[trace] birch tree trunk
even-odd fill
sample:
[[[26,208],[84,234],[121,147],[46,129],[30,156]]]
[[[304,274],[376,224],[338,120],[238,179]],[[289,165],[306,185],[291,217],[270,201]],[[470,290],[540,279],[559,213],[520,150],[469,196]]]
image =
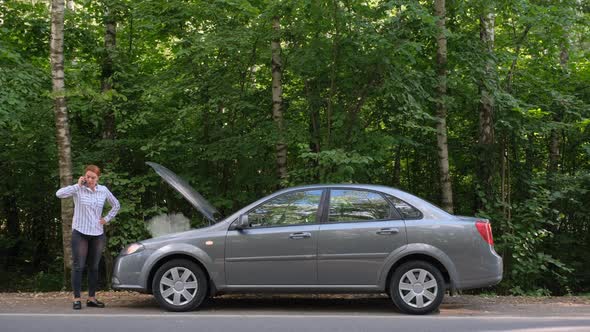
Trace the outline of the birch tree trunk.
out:
[[[479,209],[483,208],[493,200],[493,188],[494,124],[493,120],[494,102],[493,92],[491,91],[495,84],[493,52],[494,46],[494,31],[495,17],[491,5],[487,5],[480,17],[480,39],[485,48],[486,58],[484,74],[479,84],[480,93],[479,116],[479,165],[478,169],[479,175],[479,183],[483,192],[483,199],[479,198],[477,205]]]
[[[446,120],[447,114],[446,101],[445,101],[447,90],[447,41],[445,33],[445,14],[445,0],[435,0],[435,14],[437,18],[437,26],[438,30],[437,39],[437,52],[436,56],[438,80],[436,109],[437,119],[436,129],[437,135],[439,175],[441,187],[442,208],[452,214],[453,210],[452,184],[450,179]]]
[[[101,92],[104,94],[109,94],[112,90],[113,62],[113,57],[116,45],[116,21],[109,8],[106,4],[105,13],[105,35],[104,39],[105,51],[102,65],[101,84]],[[113,140],[115,137],[115,116],[112,104],[111,98],[107,98],[107,107],[104,118],[103,139],[108,139]]]
[[[552,188],[554,183],[553,178],[554,174],[557,173],[559,166],[559,162],[561,157],[560,146],[561,145],[560,138],[560,132],[556,129],[552,129],[550,135],[549,151],[548,176],[548,180]],[[568,36],[566,32],[564,43],[561,48],[560,57],[560,64],[562,71],[566,77],[568,76],[567,69],[567,64],[569,60],[568,41]],[[559,109],[555,111],[553,118],[554,123],[560,123],[562,120],[562,115],[563,111]],[[562,108],[559,104],[557,107]]]
[[[112,97],[113,77],[114,70],[113,61],[114,54],[116,50],[116,19],[109,7],[109,3],[105,3],[104,16],[105,30],[104,41],[105,51],[102,64],[101,79],[101,91],[105,98],[105,108],[104,118],[102,138],[106,140],[114,140],[116,136],[116,130],[115,113],[113,107]],[[112,273],[112,269],[114,265],[114,260],[108,249],[103,252],[106,276],[105,280],[110,289]],[[108,227],[104,229],[108,237],[111,237],[112,228]],[[112,160],[107,161],[109,164]]]
[[[334,0],[332,2],[332,8],[334,32],[334,36],[331,38],[332,42],[332,58],[330,72],[330,82],[329,93],[327,101],[327,112],[326,116],[327,120],[327,134],[326,145],[327,149],[330,149],[332,145],[332,126],[333,108],[336,86],[336,71],[338,66],[339,50],[339,40],[340,36],[338,17],[338,13],[339,9],[338,5],[338,1]]]
[[[56,139],[58,148],[59,162],[60,186],[63,187],[72,184],[72,168],[69,124],[65,96],[64,69],[63,43],[64,39],[64,0],[52,0],[51,7],[51,29],[50,58],[52,74],[52,79],[55,121],[56,125]],[[70,199],[61,199],[61,206],[62,230],[64,272],[64,286],[68,287],[70,278],[71,266],[71,232],[73,213],[73,201]]]
[[[282,105],[282,64],[280,38],[280,20],[278,16],[273,17],[272,25],[274,32],[274,36],[271,43],[272,59],[272,99],[273,119],[276,124],[278,132],[278,140],[276,144],[276,160],[278,171],[278,176],[281,181],[286,180],[287,176],[287,146],[284,141],[284,125]]]
[[[550,183],[552,183],[553,176],[558,170],[560,155],[560,136],[558,130],[552,129],[550,134],[549,155],[548,172],[547,172]],[[558,122],[559,118],[555,115],[554,121]]]
[[[314,153],[319,153],[321,150],[321,118],[320,114],[321,102],[321,97],[318,93],[317,83],[313,82],[310,80],[305,80],[304,85],[305,91],[308,102],[309,112],[309,129],[310,139],[309,146],[310,150]]]

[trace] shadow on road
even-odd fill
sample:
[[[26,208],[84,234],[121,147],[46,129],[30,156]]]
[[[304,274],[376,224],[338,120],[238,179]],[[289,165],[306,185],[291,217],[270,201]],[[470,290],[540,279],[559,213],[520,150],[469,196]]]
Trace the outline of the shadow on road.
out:
[[[330,313],[347,314],[345,313],[356,314],[360,313],[377,315],[388,314],[402,314],[387,296],[371,296],[370,297],[338,295],[249,295],[223,295],[208,299],[203,303],[198,312],[227,314],[279,312],[296,314],[302,312],[309,314],[323,314]],[[150,297],[135,301],[115,304],[118,307],[124,307],[130,310],[136,309],[161,310],[155,299]],[[443,311],[461,312],[470,311],[469,304],[459,303],[443,303],[439,309]],[[440,314],[439,310],[432,314]]]
[[[328,315],[355,316],[362,315],[377,316],[402,315],[388,297],[382,294],[227,294],[208,299],[195,314],[230,315],[270,315],[275,314],[296,315]],[[549,298],[485,297],[464,295],[452,297],[446,295],[439,310],[432,315],[445,316],[473,316],[550,317],[590,317],[590,304],[583,298],[557,299]],[[71,313],[71,295],[68,291],[57,293],[0,293],[0,313],[36,313],[40,314]],[[87,314],[127,314],[156,315],[167,314],[158,304],[152,295],[129,292],[100,292],[98,297],[107,304],[106,308],[98,310],[87,309],[82,311]]]
[[[227,296],[222,296],[209,299],[202,308],[201,311],[219,311],[223,310],[225,312],[250,310],[261,311],[282,311],[291,312],[304,311],[307,313],[324,313],[328,312],[349,313],[365,313],[382,314],[399,313],[399,311],[388,297],[363,298],[330,298],[318,296],[298,297],[283,296],[249,297]]]

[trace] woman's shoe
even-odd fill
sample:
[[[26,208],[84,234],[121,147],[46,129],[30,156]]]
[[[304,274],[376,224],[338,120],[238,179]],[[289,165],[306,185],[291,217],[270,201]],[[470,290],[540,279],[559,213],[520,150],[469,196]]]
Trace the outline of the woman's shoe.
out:
[[[88,307],[104,308],[105,306],[105,304],[104,303],[97,300],[92,301],[88,300],[87,301],[87,307]]]
[[[80,310],[82,308],[81,301],[74,301],[73,304],[73,309],[76,310]]]

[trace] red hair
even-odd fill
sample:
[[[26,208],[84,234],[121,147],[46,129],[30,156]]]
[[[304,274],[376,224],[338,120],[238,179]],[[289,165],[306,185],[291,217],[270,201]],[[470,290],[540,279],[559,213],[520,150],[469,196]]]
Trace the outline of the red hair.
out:
[[[93,172],[98,176],[100,176],[101,172],[99,167],[95,165],[87,165],[85,169],[85,173],[89,171]]]

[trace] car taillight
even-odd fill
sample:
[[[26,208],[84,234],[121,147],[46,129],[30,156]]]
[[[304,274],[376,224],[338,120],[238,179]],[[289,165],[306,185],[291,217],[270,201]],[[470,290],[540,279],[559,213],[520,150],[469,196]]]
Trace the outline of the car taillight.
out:
[[[492,232],[491,225],[489,222],[485,221],[476,221],[476,227],[479,233],[484,240],[489,244],[493,246],[494,244]]]

